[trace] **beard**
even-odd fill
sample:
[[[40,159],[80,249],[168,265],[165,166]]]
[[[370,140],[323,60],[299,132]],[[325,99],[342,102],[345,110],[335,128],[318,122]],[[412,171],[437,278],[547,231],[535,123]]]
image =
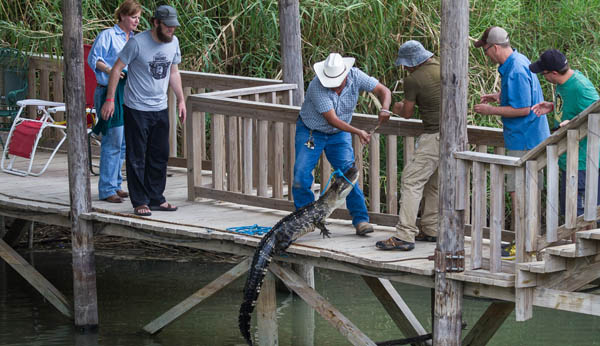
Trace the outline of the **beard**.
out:
[[[169,43],[173,40],[173,36],[172,35],[170,36],[164,33],[160,24],[156,31],[157,38],[162,42],[165,43]]]

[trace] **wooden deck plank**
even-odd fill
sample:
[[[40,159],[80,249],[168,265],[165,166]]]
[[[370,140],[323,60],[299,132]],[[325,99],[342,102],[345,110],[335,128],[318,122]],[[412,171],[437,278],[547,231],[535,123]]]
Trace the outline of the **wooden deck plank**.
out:
[[[226,231],[228,227],[256,225],[270,227],[279,221],[288,212],[200,198],[188,202],[186,169],[169,167],[165,195],[168,201],[180,208],[174,212],[153,212],[153,216],[141,218],[131,215],[132,207],[129,200],[116,204],[98,200],[97,176],[91,176],[93,212],[83,216],[95,221],[101,232],[114,235],[130,236],[140,239],[155,239],[176,244],[187,241],[192,243],[191,247],[208,248],[212,245],[199,245],[198,241],[215,241],[204,244],[215,244],[220,241],[230,244],[220,244],[218,248],[234,249],[241,246],[255,248],[261,237],[243,235]],[[392,271],[409,275],[426,276],[428,280],[434,274],[433,262],[426,258],[434,254],[435,243],[417,242],[415,250],[409,252],[393,251],[380,251],[374,247],[375,241],[387,239],[396,230],[392,227],[375,225],[375,232],[366,237],[357,237],[350,221],[331,219],[328,226],[332,233],[330,238],[323,239],[318,231],[306,235],[291,246],[283,256],[306,256],[316,260],[316,264],[330,265],[331,260],[357,266],[386,275]],[[9,214],[18,209],[21,213],[37,214],[40,222],[68,226],[69,204],[66,155],[59,153],[52,162],[46,173],[39,177],[21,177],[0,173],[5,188],[0,193],[0,214]],[[489,259],[489,241],[484,239],[482,253],[484,263]],[[202,171],[202,184],[208,184],[211,180],[211,171]],[[49,154],[41,151],[38,158],[42,160]],[[117,232],[113,226],[131,228]],[[503,280],[503,275],[488,280]],[[468,255],[470,246],[465,246]]]

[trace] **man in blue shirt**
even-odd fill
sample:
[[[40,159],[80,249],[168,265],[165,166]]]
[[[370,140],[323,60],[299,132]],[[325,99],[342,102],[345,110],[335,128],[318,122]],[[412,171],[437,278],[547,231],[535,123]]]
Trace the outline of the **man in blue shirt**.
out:
[[[389,108],[391,101],[391,93],[389,89],[357,68],[353,68],[355,58],[344,57],[337,53],[331,53],[326,60],[316,63],[313,67],[317,76],[309,84],[304,102],[301,108],[296,126],[295,145],[296,156],[294,170],[294,179],[292,189],[295,207],[299,209],[314,201],[314,194],[311,189],[313,178],[312,172],[324,150],[328,160],[335,170],[345,171],[355,164],[351,134],[356,134],[363,145],[370,141],[371,134],[363,130],[354,127],[350,124],[360,91],[366,91],[375,93],[383,106],[379,114],[379,123],[389,119]],[[363,193],[357,185],[345,200],[358,235],[364,235],[374,231],[370,224]]]
[[[485,55],[493,62],[499,64],[498,70],[501,76],[501,93],[488,94],[481,96],[481,103],[474,106],[474,111],[480,114],[501,116],[503,125],[504,143],[507,150],[507,155],[520,157],[546,139],[550,134],[546,114],[536,115],[530,108],[544,100],[540,84],[536,75],[529,70],[530,60],[511,47],[507,32],[502,28],[493,25],[486,30],[480,40],[476,41],[474,46],[483,48]],[[507,176],[507,190],[510,194],[514,203],[515,182],[513,173]],[[490,105],[493,102],[499,103],[499,106]]]

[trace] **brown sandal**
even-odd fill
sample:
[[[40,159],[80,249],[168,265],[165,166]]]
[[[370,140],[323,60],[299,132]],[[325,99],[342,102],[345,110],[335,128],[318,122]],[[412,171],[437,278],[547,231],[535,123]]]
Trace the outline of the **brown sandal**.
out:
[[[138,216],[151,216],[152,214],[149,207],[146,205],[141,205],[134,208],[134,214]],[[148,211],[143,211],[146,210]]]
[[[110,203],[122,203],[123,201],[123,200],[119,195],[115,194],[104,199],[104,201],[106,201]]]

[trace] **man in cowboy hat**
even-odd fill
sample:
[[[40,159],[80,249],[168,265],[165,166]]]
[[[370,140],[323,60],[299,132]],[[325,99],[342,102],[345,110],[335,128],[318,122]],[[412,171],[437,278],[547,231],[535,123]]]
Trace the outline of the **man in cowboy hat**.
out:
[[[354,66],[355,58],[343,57],[337,53],[331,53],[326,59],[313,65],[316,76],[309,85],[296,125],[295,146],[296,153],[292,191],[296,209],[302,208],[315,200],[314,194],[311,188],[313,181],[312,173],[323,151],[335,170],[345,171],[355,164],[351,133],[357,135],[363,144],[369,143],[371,134],[350,124],[360,91],[374,92],[383,106],[379,114],[380,123],[389,119],[389,108],[391,101],[391,93],[389,89]],[[347,207],[353,219],[353,224],[358,235],[364,235],[374,231],[370,224],[363,193],[357,185],[346,198]]]
[[[411,74],[404,79],[404,101],[394,103],[393,112],[407,119],[413,117],[416,105],[425,130],[417,139],[415,152],[412,159],[404,169],[402,175],[399,219],[396,228],[396,234],[386,240],[376,242],[376,247],[383,250],[396,250],[409,251],[415,248],[415,240],[436,242],[438,230],[438,206],[439,202],[438,187],[439,143],[439,132],[441,97],[441,89],[440,64],[433,56],[432,52],[426,50],[420,42],[411,39],[399,48],[396,66],[402,66]],[[417,215],[420,203],[423,198],[423,210],[421,216],[421,234],[416,225]]]
[[[547,138],[550,134],[546,114],[536,115],[530,108],[544,100],[540,84],[536,75],[529,70],[530,62],[528,58],[511,47],[508,34],[502,27],[492,26],[485,31],[480,39],[473,44],[477,48],[482,47],[484,54],[493,62],[499,64],[498,71],[501,77],[501,92],[481,96],[481,103],[474,106],[474,111],[479,114],[500,116],[503,124],[503,133],[505,146],[507,150],[507,155],[520,157]],[[513,203],[515,186],[514,174],[507,174],[507,191],[511,193]],[[490,104],[490,103],[499,103],[498,107]]]

